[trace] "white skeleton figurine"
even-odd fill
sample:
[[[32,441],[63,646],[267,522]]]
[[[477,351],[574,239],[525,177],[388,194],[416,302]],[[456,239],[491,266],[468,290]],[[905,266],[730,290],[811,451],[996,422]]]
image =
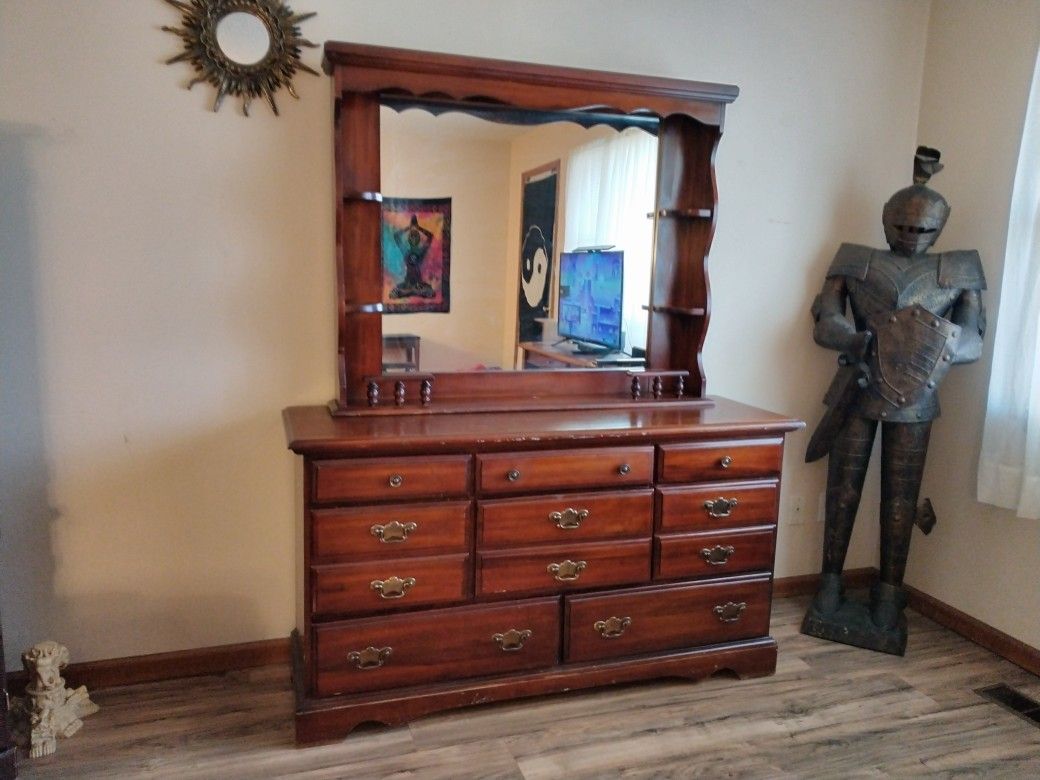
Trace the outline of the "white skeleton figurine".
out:
[[[60,672],[69,662],[69,650],[53,640],[36,644],[21,657],[29,679],[25,699],[12,699],[11,712],[16,741],[23,748],[28,747],[32,759],[55,753],[57,736],[70,737],[83,726],[81,718],[99,711],[99,707],[91,701],[85,685],[73,690],[67,688]]]

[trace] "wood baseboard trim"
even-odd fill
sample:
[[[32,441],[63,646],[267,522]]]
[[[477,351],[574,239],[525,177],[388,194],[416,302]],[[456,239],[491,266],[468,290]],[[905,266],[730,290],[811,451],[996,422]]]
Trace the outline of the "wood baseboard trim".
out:
[[[290,663],[290,648],[288,639],[272,639],[253,642],[70,664],[64,673],[70,687],[85,685],[92,690],[110,687],[218,674],[270,665]],[[919,613],[1033,674],[1040,676],[1040,649],[1031,646],[911,586],[905,586],[910,607]],[[774,579],[773,595],[778,598],[815,593],[820,574],[809,574]],[[877,571],[873,566],[845,571],[845,585],[850,588],[868,587],[876,580]],[[7,674],[8,690],[15,695],[22,695],[27,681],[24,671],[18,670]]]
[[[904,584],[908,599],[908,606],[922,615],[1035,675],[1040,676],[1040,648],[1035,648],[961,611],[918,589]],[[819,573],[781,578],[774,580],[774,597],[805,595],[815,593],[820,577]],[[844,580],[847,588],[867,588],[877,580],[878,571],[873,566],[844,571]]]
[[[1040,676],[1040,648],[1035,648],[909,585],[904,585],[908,599],[908,606],[924,616],[947,628],[1033,674]]]
[[[820,574],[799,575],[774,579],[773,590],[773,598],[812,594],[816,592],[820,578]],[[846,570],[843,574],[843,578],[846,588],[855,589],[868,587],[873,584],[877,577],[877,569],[873,567],[865,567],[863,568]]]
[[[289,664],[290,655],[288,639],[272,639],[245,643],[208,647],[179,651],[69,664],[64,673],[68,685],[73,688],[85,684],[90,690],[127,685],[217,674],[276,664]],[[25,671],[19,670],[7,674],[8,691],[16,695],[23,695],[27,681]]]

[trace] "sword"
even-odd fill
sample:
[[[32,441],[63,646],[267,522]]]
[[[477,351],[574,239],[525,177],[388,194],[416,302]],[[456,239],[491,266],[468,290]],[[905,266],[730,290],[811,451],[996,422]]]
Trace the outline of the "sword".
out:
[[[838,358],[838,370],[825,396],[828,406],[827,410],[814,431],[807,448],[805,462],[813,462],[828,454],[836,437],[849,416],[862,389],[868,387],[870,371],[866,363],[858,361],[843,352]]]

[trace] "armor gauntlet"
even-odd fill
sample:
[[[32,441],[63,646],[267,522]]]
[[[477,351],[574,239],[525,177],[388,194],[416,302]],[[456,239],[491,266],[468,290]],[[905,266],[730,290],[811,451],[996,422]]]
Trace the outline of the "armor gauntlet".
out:
[[[812,309],[815,324],[813,333],[815,342],[820,346],[842,352],[854,357],[857,361],[863,358],[874,335],[868,330],[858,331],[845,315],[846,285],[841,277],[831,277],[826,280],[820,294],[816,297]]]

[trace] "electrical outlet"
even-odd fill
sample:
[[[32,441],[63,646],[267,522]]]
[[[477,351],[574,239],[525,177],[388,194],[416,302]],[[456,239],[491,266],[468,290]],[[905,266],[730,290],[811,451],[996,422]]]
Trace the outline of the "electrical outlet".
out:
[[[782,514],[786,524],[791,525],[803,524],[807,521],[805,509],[805,500],[803,496],[788,496],[783,499],[782,506],[783,511]]]

